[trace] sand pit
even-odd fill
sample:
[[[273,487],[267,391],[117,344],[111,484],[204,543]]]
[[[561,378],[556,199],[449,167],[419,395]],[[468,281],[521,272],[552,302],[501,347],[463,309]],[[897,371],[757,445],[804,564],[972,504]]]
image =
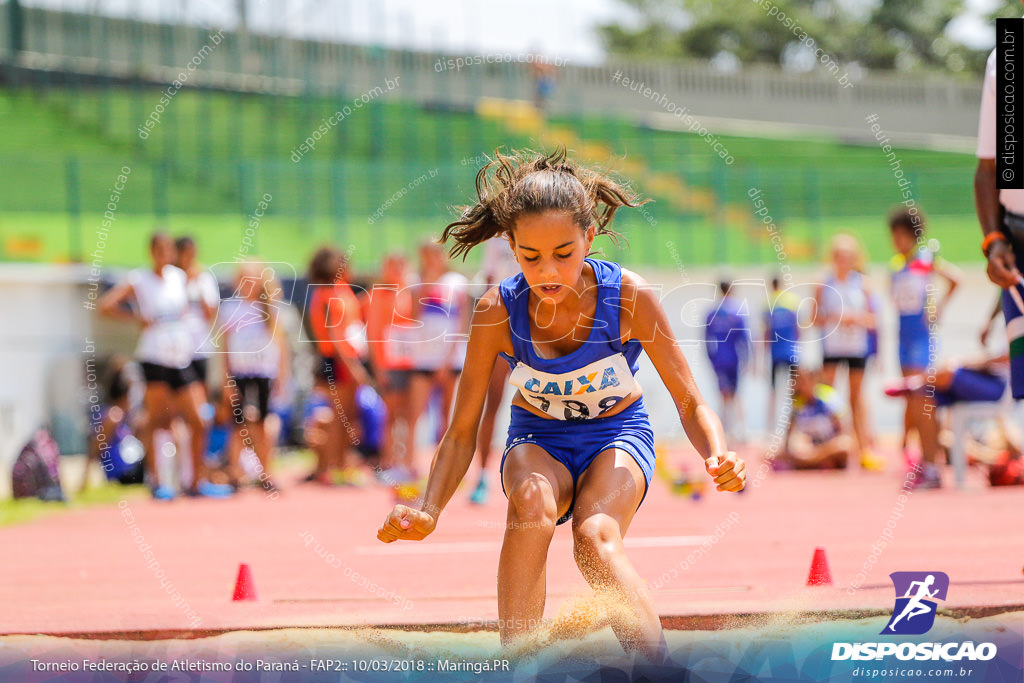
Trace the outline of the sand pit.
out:
[[[830,655],[835,642],[885,641],[879,633],[887,622],[888,615],[859,619],[837,618],[808,622],[798,613],[765,615],[761,624],[710,631],[666,631],[666,637],[674,663],[671,668],[651,668],[623,652],[608,623],[613,619],[604,601],[580,599],[567,603],[558,616],[514,648],[502,649],[495,630],[464,632],[368,628],[322,629],[315,628],[239,631],[189,640],[88,640],[39,635],[0,636],[0,677],[4,680],[47,680],[31,661],[60,663],[111,662],[147,664],[132,680],[197,680],[176,678],[184,673],[210,681],[253,680],[269,681],[322,680],[343,680],[524,680],[543,675],[582,677],[599,671],[619,670],[631,677],[649,668],[655,680],[688,670],[710,680],[740,672],[757,676],[784,675],[800,680],[849,680],[865,676],[864,667],[882,666],[877,662],[832,661]],[[939,616],[926,636],[900,637],[898,642],[993,642],[999,654],[989,662],[884,662],[887,668],[967,667],[973,672],[956,680],[1015,680],[1000,677],[1019,670],[1024,632],[1024,612],[1013,612],[977,619]],[[60,680],[129,680],[125,672],[88,673],[82,668]],[[165,676],[152,671],[154,661],[168,665]]]

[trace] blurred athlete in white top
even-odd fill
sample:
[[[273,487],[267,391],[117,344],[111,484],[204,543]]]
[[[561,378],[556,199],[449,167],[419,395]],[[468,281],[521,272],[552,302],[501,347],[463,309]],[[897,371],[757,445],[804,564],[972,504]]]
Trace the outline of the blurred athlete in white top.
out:
[[[862,468],[877,471],[884,468],[884,463],[873,453],[874,440],[871,431],[868,411],[860,394],[869,350],[869,332],[876,327],[876,317],[867,280],[860,271],[862,256],[860,244],[855,237],[847,234],[838,234],[833,238],[831,252],[832,268],[824,284],[818,286],[815,297],[816,305],[815,318],[823,333],[823,376],[825,384],[834,387],[837,369],[841,365],[847,368],[851,415]]]
[[[227,357],[228,380],[223,385],[234,394],[231,399],[234,428],[229,456],[236,483],[239,477],[238,457],[243,447],[250,447],[260,462],[259,484],[269,494],[279,490],[270,475],[271,457],[274,445],[264,423],[270,411],[270,396],[280,393],[290,380],[290,364],[289,351],[280,320],[280,312],[286,305],[282,298],[282,291],[271,268],[262,264],[242,262],[239,267],[235,282],[234,307],[222,330]]]
[[[412,369],[409,386],[409,398],[408,427],[411,440],[415,434],[418,420],[426,409],[432,392],[435,388],[441,391],[441,415],[439,433],[446,431],[456,384],[464,362],[470,311],[469,283],[465,275],[449,269],[448,257],[443,247],[431,241],[421,245],[419,250],[420,262],[419,282],[412,286],[412,316],[419,324],[415,342],[411,345]],[[409,459],[414,462],[414,456],[410,452]],[[414,464],[412,475],[416,475]]]
[[[218,497],[231,494],[230,488],[212,484],[207,480],[208,472],[205,462],[205,430],[200,415],[200,406],[188,386],[196,380],[191,366],[192,354],[191,338],[186,321],[187,300],[186,273],[172,264],[176,255],[174,243],[167,234],[157,233],[150,238],[151,267],[136,269],[130,272],[127,279],[104,294],[99,303],[99,311],[105,316],[138,322],[142,329],[136,350],[136,359],[141,365],[146,382],[144,402],[145,414],[140,430],[140,439],[144,447],[147,473],[154,498],[166,500],[175,496],[173,488],[159,480],[153,436],[156,429],[169,429],[174,416],[181,416],[190,428],[193,465],[193,484],[187,493]]]

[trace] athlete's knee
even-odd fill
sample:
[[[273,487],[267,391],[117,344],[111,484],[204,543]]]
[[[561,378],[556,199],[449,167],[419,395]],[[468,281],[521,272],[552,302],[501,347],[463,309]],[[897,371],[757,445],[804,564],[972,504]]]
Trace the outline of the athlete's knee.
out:
[[[518,523],[536,525],[540,527],[555,526],[557,507],[555,495],[549,482],[540,475],[531,474],[514,485],[509,492],[510,509]]]
[[[574,556],[582,571],[593,567],[595,562],[605,565],[621,547],[621,534],[618,524],[609,516],[602,514],[597,514],[586,518],[575,524],[573,528],[574,546]]]

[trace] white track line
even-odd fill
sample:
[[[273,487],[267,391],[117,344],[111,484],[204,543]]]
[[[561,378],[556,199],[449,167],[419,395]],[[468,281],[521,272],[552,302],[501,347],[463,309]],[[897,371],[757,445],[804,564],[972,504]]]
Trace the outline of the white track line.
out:
[[[502,543],[491,541],[434,543],[429,542],[400,542],[370,546],[359,546],[354,549],[354,554],[359,555],[441,554],[452,554],[499,551]],[[646,548],[698,546],[711,541],[712,536],[660,536],[652,537],[625,538],[624,543],[626,547]]]

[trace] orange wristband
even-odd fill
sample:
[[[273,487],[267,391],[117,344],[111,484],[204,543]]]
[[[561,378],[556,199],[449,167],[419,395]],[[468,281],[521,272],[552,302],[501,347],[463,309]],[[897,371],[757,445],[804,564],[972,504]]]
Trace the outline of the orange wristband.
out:
[[[997,241],[1007,241],[1006,236],[1001,232],[996,230],[987,234],[984,238],[981,247],[982,251],[986,258],[992,245]]]

